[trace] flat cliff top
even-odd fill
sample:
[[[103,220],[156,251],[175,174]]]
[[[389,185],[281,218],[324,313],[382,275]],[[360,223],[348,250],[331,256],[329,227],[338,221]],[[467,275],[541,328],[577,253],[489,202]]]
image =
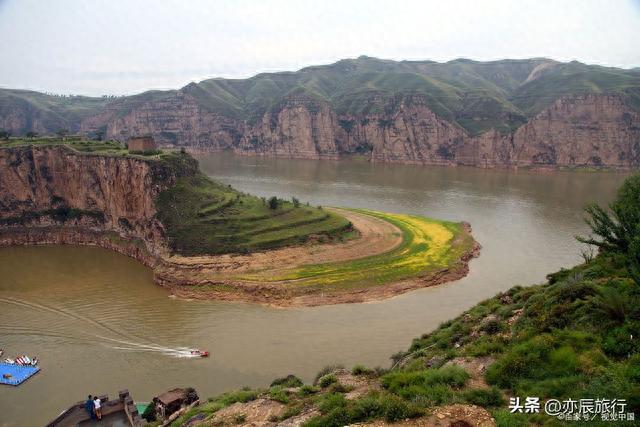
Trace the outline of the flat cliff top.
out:
[[[67,138],[47,137],[25,138],[11,138],[0,141],[0,149],[7,148],[15,148],[32,146],[37,147],[52,147],[57,146],[66,147],[80,154],[90,154],[120,156],[134,156],[140,158],[154,158],[163,152],[158,150],[142,153],[129,152],[124,144],[122,144],[117,141],[100,141],[81,138],[74,136]]]

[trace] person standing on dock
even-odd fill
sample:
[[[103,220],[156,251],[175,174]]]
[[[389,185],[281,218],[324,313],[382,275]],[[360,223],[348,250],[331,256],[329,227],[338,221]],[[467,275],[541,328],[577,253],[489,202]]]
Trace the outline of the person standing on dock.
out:
[[[96,416],[98,420],[101,420],[102,417],[101,404],[100,400],[98,396],[95,396],[94,401],[95,416]]]
[[[95,407],[94,402],[92,395],[89,395],[87,400],[85,403],[85,409],[89,414],[92,420],[96,419]]]

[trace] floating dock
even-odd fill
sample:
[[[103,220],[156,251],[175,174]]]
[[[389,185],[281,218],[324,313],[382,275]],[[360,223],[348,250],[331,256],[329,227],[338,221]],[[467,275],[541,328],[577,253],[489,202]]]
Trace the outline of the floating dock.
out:
[[[38,366],[27,366],[0,362],[0,384],[5,384],[15,386],[19,385],[41,370]]]

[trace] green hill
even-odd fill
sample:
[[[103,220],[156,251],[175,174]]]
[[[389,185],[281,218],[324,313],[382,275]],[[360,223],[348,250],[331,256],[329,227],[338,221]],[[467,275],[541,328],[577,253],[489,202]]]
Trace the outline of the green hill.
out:
[[[355,59],[345,59],[332,64],[308,67],[295,72],[262,73],[247,79],[210,79],[188,85],[177,91],[150,91],[137,95],[115,99],[83,97],[60,97],[19,90],[0,90],[0,125],[4,117],[6,123],[0,127],[12,128],[6,118],[19,111],[26,119],[12,129],[19,134],[32,130],[36,123],[51,133],[63,127],[76,131],[82,119],[109,108],[122,115],[144,102],[170,97],[180,92],[192,95],[203,108],[240,120],[255,122],[265,113],[279,106],[287,96],[295,95],[328,102],[339,115],[356,115],[388,112],[401,101],[411,103],[418,96],[426,101],[429,107],[440,116],[458,124],[474,135],[493,127],[505,131],[513,130],[561,96],[587,93],[614,93],[623,95],[632,107],[640,109],[640,75],[637,71],[583,64],[578,62],[562,63],[542,58],[481,62],[465,59],[459,59],[443,63],[431,61],[392,61],[363,56]]]

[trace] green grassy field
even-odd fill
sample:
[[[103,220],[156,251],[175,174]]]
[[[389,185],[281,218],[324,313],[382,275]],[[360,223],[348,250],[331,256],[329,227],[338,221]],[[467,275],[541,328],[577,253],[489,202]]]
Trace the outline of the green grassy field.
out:
[[[252,275],[242,275],[240,279],[267,282],[289,281],[292,287],[308,286],[322,288],[340,289],[363,285],[368,286],[385,284],[420,276],[449,267],[458,261],[463,254],[471,250],[473,246],[473,238],[468,234],[463,232],[462,224],[438,220],[417,216],[385,213],[367,210],[353,210],[389,222],[400,229],[402,233],[402,243],[392,250],[376,255],[343,262],[310,265],[297,268],[278,274],[271,271],[260,272]]]
[[[328,239],[338,239],[347,237],[352,228],[350,222],[341,216],[326,211],[321,208],[300,204],[296,206],[290,201],[278,200],[276,209],[269,206],[270,201],[240,192],[230,187],[215,182],[199,172],[192,175],[179,178],[174,186],[160,194],[156,203],[159,218],[166,228],[170,246],[176,252],[183,255],[195,255],[229,253],[244,253],[302,243],[312,236]]]

